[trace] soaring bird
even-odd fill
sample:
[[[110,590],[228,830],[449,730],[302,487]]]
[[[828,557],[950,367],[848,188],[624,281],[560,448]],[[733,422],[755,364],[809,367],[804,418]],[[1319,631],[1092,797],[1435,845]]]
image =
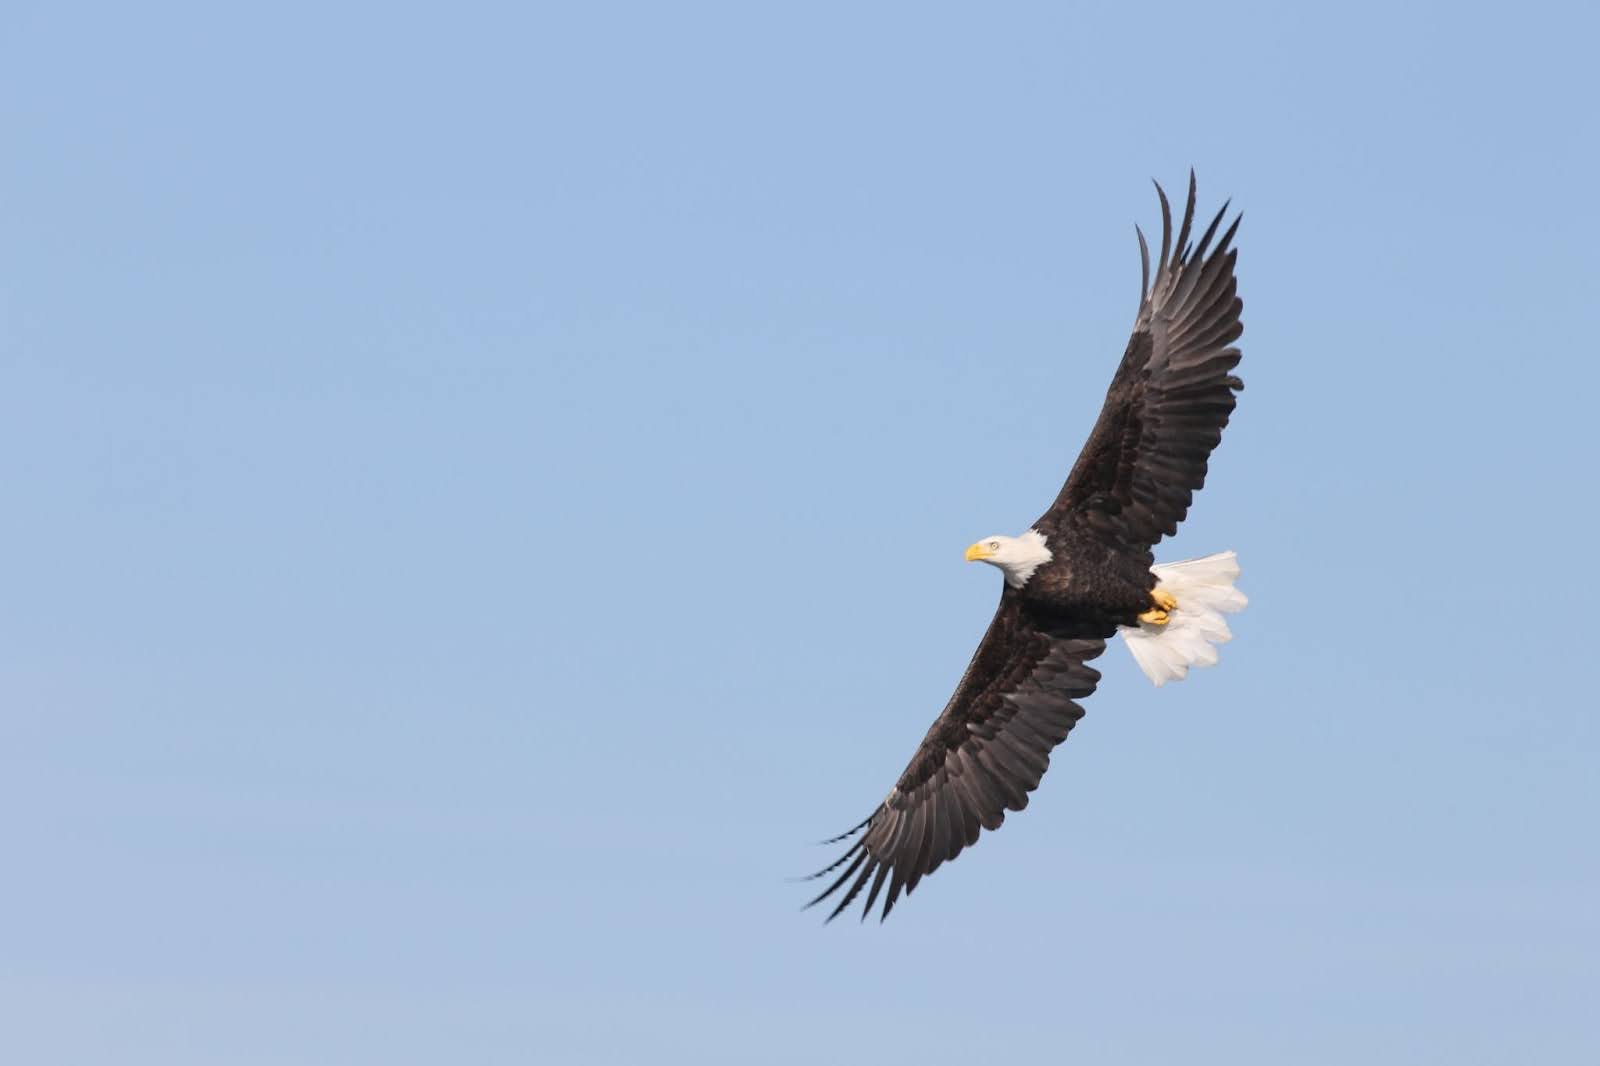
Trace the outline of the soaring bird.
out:
[[[841,872],[807,907],[839,895],[829,922],[866,890],[863,920],[882,896],[881,920],[926,877],[1025,806],[1048,766],[1050,754],[1084,714],[1079,702],[1094,692],[1101,674],[1089,664],[1119,630],[1141,670],[1158,686],[1217,661],[1216,646],[1232,638],[1224,614],[1242,610],[1247,598],[1233,586],[1240,572],[1233,551],[1157,566],[1152,548],[1184,519],[1237,400],[1242,308],[1235,277],[1237,216],[1214,244],[1227,202],[1192,246],[1197,184],[1191,170],[1186,207],[1175,240],[1168,197],[1156,182],[1162,217],[1162,243],[1152,278],[1149,245],[1136,225],[1142,268],[1140,300],[1133,331],[1089,439],[1050,508],[1020,536],[990,535],[967,548],[965,558],[997,566],[1004,578],[998,610],[957,687],[889,793],[864,821],[826,844],[855,839],[846,852],[812,879]]]

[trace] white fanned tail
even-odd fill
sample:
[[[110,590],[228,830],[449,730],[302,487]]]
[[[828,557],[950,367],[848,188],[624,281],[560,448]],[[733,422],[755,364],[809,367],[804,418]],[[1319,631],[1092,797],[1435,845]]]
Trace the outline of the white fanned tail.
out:
[[[1156,588],[1167,592],[1178,602],[1164,625],[1141,624],[1119,628],[1129,649],[1141,670],[1158,687],[1171,680],[1183,680],[1191,666],[1211,666],[1218,662],[1217,646],[1233,638],[1224,615],[1239,612],[1247,605],[1247,597],[1233,586],[1241,571],[1234,551],[1227,551],[1200,558],[1152,566],[1152,572],[1158,577]]]

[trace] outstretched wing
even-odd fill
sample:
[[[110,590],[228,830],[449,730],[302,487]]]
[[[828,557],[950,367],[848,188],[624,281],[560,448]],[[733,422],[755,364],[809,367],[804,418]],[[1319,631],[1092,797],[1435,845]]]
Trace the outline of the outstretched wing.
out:
[[[1213,248],[1212,241],[1228,207],[1225,203],[1194,248],[1189,245],[1197,189],[1191,170],[1185,213],[1174,243],[1169,202],[1158,183],[1163,225],[1161,250],[1152,284],[1148,246],[1138,230],[1142,264],[1141,301],[1134,329],[1094,429],[1055,502],[1035,526],[1044,531],[1078,525],[1117,545],[1147,552],[1162,536],[1173,534],[1205,479],[1208,461],[1235,406],[1235,393],[1244,386],[1231,372],[1242,356],[1233,343],[1243,333],[1234,270],[1237,251],[1229,247],[1240,222],[1237,216]]]
[[[1016,592],[1008,587],[990,626],[952,698],[928,732],[893,789],[869,818],[835,841],[862,834],[838,860],[812,877],[819,878],[844,868],[807,907],[843,891],[828,920],[838,916],[871,881],[862,914],[864,920],[888,882],[881,916],[886,918],[903,890],[909,894],[923,878],[976,842],[982,829],[998,829],[1007,810],[1022,810],[1047,769],[1051,750],[1064,740],[1083,712],[1077,701],[1093,693],[1100,674],[1086,663],[1101,654],[1110,631],[1096,626],[1043,622],[1029,615]]]

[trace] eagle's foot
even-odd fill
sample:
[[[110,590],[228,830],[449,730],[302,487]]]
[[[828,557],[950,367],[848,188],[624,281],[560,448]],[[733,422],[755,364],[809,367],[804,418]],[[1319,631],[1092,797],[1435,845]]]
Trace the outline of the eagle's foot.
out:
[[[1159,626],[1168,623],[1170,612],[1177,608],[1177,599],[1163,589],[1156,588],[1151,591],[1150,598],[1154,606],[1138,616],[1138,620],[1142,623]]]

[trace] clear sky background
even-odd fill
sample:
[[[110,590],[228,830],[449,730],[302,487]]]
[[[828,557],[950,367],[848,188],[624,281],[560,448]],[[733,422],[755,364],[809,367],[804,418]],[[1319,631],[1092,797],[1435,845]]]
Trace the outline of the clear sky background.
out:
[[[1600,1060],[1600,724],[1595,474],[1599,19],[1584,5],[547,5],[467,6],[10,3],[0,17],[0,1059],[40,1065],[960,1062],[1589,1064]],[[896,778],[988,621],[1000,580],[960,554],[979,535],[1020,531],[1050,501],[1091,424],[1132,320],[1139,277],[1133,222],[1159,225],[1150,176],[1179,188],[1193,164],[1205,207],[1239,205],[1246,391],[1191,518],[1161,558],[1238,548],[1251,601],[1219,668],[1156,692],[1113,644],[1100,689],[1027,810],[927,882],[884,925],[822,924],[790,882],[833,857],[808,843],[863,818]]]

